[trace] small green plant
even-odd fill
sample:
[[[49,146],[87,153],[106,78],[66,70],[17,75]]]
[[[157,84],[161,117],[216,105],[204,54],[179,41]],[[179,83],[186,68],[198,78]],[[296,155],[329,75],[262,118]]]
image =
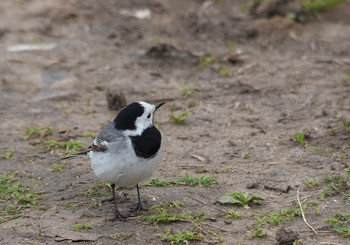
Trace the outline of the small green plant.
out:
[[[344,85],[348,85],[350,81],[350,75],[346,74],[342,76],[341,80]]]
[[[68,115],[68,108],[62,105],[61,107],[61,111],[66,115]]]
[[[294,140],[304,145],[306,143],[305,141],[305,137],[304,133],[298,132],[299,131],[295,132],[294,136]]]
[[[343,236],[345,238],[349,238],[350,236],[350,214],[339,213],[335,213],[334,216],[334,218],[330,218],[324,219],[322,220],[326,222],[331,222],[332,228],[332,230],[337,232]]]
[[[287,209],[282,209],[281,211],[277,210],[275,210],[269,213],[268,216],[269,219],[266,221],[271,224],[278,225],[287,221],[290,221],[296,219],[294,218],[300,214],[300,212],[299,210]]]
[[[9,160],[13,158],[14,154],[15,150],[14,152],[14,147],[12,146],[8,148],[10,149],[9,150],[3,153],[2,156],[3,158]]]
[[[253,194],[251,195],[247,192],[234,192],[228,195],[222,196],[219,200],[220,203],[225,204],[229,203],[236,204],[241,204],[244,208],[249,209],[248,203],[252,202],[255,200],[259,200],[264,201],[265,199],[265,197],[258,195]]]
[[[246,3],[239,3],[239,8],[242,13],[244,13],[248,11],[248,8]]]
[[[258,222],[257,226],[260,227],[264,226],[265,225],[266,217],[267,216],[262,216],[264,217],[260,218],[257,216],[255,216],[256,221]]]
[[[243,159],[247,159],[250,158],[250,153],[248,153],[250,152],[246,153],[243,155]]]
[[[73,202],[67,202],[66,204],[65,202],[65,207],[69,208],[73,210],[78,210],[79,208],[78,204],[77,204]]]
[[[192,215],[191,212],[184,213],[181,209],[179,213],[174,211],[178,210],[180,209],[176,207],[184,206],[184,204],[179,202],[177,203],[171,204],[167,204],[155,205],[148,211],[149,215],[144,217],[144,221],[148,224],[153,224],[155,225],[161,223],[170,223],[180,221],[196,222],[200,222],[204,220],[210,218],[203,212],[201,212],[197,214]]]
[[[331,196],[337,194],[337,193],[342,194],[350,201],[350,192],[348,187],[348,183],[350,180],[350,176],[347,171],[345,175],[331,176],[325,176],[323,179],[324,182],[327,183],[327,186],[323,188],[320,194],[320,200],[324,200],[327,196]]]
[[[87,106],[90,106],[91,104],[91,98],[87,98],[86,102]]]
[[[232,168],[232,165],[229,165],[229,166],[225,168],[222,172],[224,173],[228,173]]]
[[[346,118],[342,117],[341,119],[342,125],[346,132],[349,133],[350,133],[350,120]]]
[[[55,140],[47,140],[42,144],[42,148],[46,149],[47,150],[52,150],[59,147],[61,145]]]
[[[78,140],[76,141],[71,141],[61,142],[60,145],[61,146],[65,148],[65,152],[69,154],[69,155],[76,154],[77,152],[83,148],[83,145],[82,141]]]
[[[299,240],[295,240],[292,245],[300,245],[302,241],[300,238]]]
[[[94,207],[102,207],[102,202],[94,198],[91,198],[91,206]]]
[[[52,168],[51,172],[63,172],[64,170],[64,169],[63,165],[58,164],[54,164],[53,168]]]
[[[80,150],[82,150],[84,146],[83,145],[82,141],[79,140],[75,141],[70,141],[58,142],[55,140],[47,140],[42,144],[42,148],[48,150],[59,149],[61,149],[64,150],[59,153],[62,155],[70,155],[75,154]]]
[[[32,38],[32,43],[35,44],[39,44],[41,42],[38,36],[34,35]]]
[[[24,165],[25,163],[25,165],[33,162],[35,160],[32,158],[28,158],[24,160],[23,163]]]
[[[91,197],[92,196],[96,196],[107,195],[107,192],[103,191],[100,190],[101,187],[100,186],[96,186],[92,185],[94,186],[90,186],[86,192],[80,192],[75,195],[80,196],[87,196]]]
[[[44,137],[53,135],[54,131],[51,127],[47,126],[43,126],[39,128],[28,128],[24,137],[22,138],[25,140],[27,140],[31,138],[38,137]]]
[[[319,182],[317,180],[313,180],[306,178],[305,179],[303,183],[305,186],[305,187],[309,189],[313,189],[319,186]]]
[[[323,150],[319,147],[314,146],[311,146],[307,147],[307,149],[317,151],[321,151]]]
[[[343,117],[342,118],[341,116],[339,125],[335,128],[334,127],[331,131],[331,135],[333,136],[337,134],[340,130],[344,130],[346,134],[347,133],[350,133],[350,119]],[[349,101],[349,107],[350,105],[350,99]],[[349,147],[346,143],[347,148]]]
[[[207,65],[208,64],[213,63],[215,59],[214,56],[210,55],[203,55],[200,59],[200,67],[203,67]]]
[[[193,93],[193,89],[192,89],[185,85],[184,87],[183,85],[183,89],[182,96],[186,98],[192,95]]]
[[[181,114],[176,116],[172,113],[169,115],[169,117],[175,124],[184,124],[187,118],[189,113],[186,111]]]
[[[182,243],[189,244],[189,241],[193,241],[196,240],[200,241],[202,239],[202,235],[194,230],[192,231],[185,231],[181,232],[177,230],[175,234],[172,234],[171,230],[167,228],[167,232],[163,234],[158,234],[158,238],[159,236],[162,240],[167,242],[171,242],[171,244],[176,243],[176,244],[181,242]]]
[[[315,146],[310,146],[306,148],[309,150],[311,150],[322,153],[328,153],[332,151],[333,150],[329,148],[323,149],[319,147]]]
[[[210,178],[209,176],[202,176],[198,178],[189,176],[188,173],[186,173],[184,178],[181,178],[175,181],[177,185],[178,184],[184,184],[190,186],[195,186],[200,185],[205,187],[209,187],[218,184],[218,183],[217,179]]]
[[[196,168],[195,173],[204,173],[209,172],[204,168],[205,167],[199,166],[197,167]]]
[[[225,77],[229,75],[229,71],[227,67],[225,66],[221,66],[220,71],[221,72],[219,72],[221,77]]]
[[[8,205],[3,211],[0,211],[0,215],[3,216],[12,215],[16,214],[19,210],[19,206],[18,208],[12,205]]]
[[[345,160],[346,154],[344,153],[340,153],[339,157],[341,161],[341,163],[344,163],[344,158]]]
[[[266,0],[251,0],[253,4],[258,3],[264,2]]]
[[[224,241],[223,237],[220,236],[216,233],[214,231],[208,230],[207,233],[213,235],[217,238],[218,238],[219,242],[219,243],[223,243]]]
[[[91,224],[87,223],[82,223],[84,224],[75,224],[74,227],[74,231],[78,231],[82,229],[93,229],[93,226]]]
[[[252,229],[251,232],[251,238],[265,238],[267,235],[267,233],[263,231],[260,227],[257,227],[257,229]]]
[[[227,218],[236,219],[241,217],[241,215],[236,211],[234,211],[230,209],[228,209],[228,215],[226,216]]]
[[[179,109],[180,108],[176,105],[174,103],[171,107],[171,111],[175,111]]]
[[[26,135],[22,138],[25,140],[29,139],[32,135],[40,136],[41,132],[41,130],[37,128],[28,128],[26,132]]]
[[[113,234],[108,235],[112,238],[112,239],[120,241],[125,240],[126,240],[132,237],[132,233],[115,233]]]
[[[15,183],[15,179],[18,174],[18,171],[12,171],[9,175],[4,175],[0,174],[0,199],[3,207],[6,207],[2,210],[0,210],[0,216],[7,216],[4,218],[0,218],[0,223],[7,221],[14,218],[18,217],[17,213],[22,209],[26,207],[31,207],[38,204],[41,199],[42,201],[42,196],[37,195],[25,185],[17,183]]]
[[[231,54],[235,53],[236,49],[235,45],[232,41],[228,41],[227,44],[227,48],[229,53]],[[246,8],[246,5],[245,6]]]
[[[162,180],[161,180],[157,178],[153,178],[147,182],[142,185],[145,186],[149,186],[162,187],[170,185],[170,182],[169,181],[164,179]]]
[[[332,7],[342,3],[347,2],[347,0],[305,0],[300,3],[301,7],[311,12],[319,12],[324,10],[330,7]]]
[[[95,138],[96,136],[97,135],[93,132],[87,132],[87,131],[83,133],[83,137],[86,138]]]
[[[320,193],[319,199],[322,201],[326,199],[326,197],[330,196],[334,196],[332,195],[336,194],[336,192],[328,187],[324,187]]]
[[[98,113],[98,111],[94,109],[87,109],[89,108],[85,109],[85,114],[90,115],[88,114],[93,114]]]

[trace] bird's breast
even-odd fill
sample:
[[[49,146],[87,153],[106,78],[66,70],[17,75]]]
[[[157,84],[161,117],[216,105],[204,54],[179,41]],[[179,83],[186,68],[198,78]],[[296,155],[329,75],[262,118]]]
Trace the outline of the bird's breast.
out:
[[[148,128],[145,130],[143,132],[140,136],[129,136],[130,139],[132,143],[136,156],[140,158],[144,158],[148,159],[152,158],[156,155],[159,150],[161,146],[161,140],[162,138],[160,133],[156,127],[152,126],[153,127]]]

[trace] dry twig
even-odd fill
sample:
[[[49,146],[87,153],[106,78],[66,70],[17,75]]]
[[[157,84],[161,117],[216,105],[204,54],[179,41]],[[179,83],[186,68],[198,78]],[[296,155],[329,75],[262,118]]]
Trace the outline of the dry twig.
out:
[[[205,205],[213,208],[219,211],[224,213],[224,214],[228,213],[226,211],[216,207],[216,206],[206,203],[205,202],[193,197],[189,195],[185,195],[190,198],[191,198],[196,201]]]
[[[299,194],[299,189],[297,189],[297,199],[300,209],[304,222],[317,236],[318,234],[314,228],[308,223],[305,217],[305,215],[300,201]]]
[[[204,157],[194,154],[189,154],[194,158],[195,158],[200,161],[202,162],[206,162],[206,159]]]
[[[320,244],[325,245],[341,245],[343,244],[329,242],[320,242]]]
[[[232,231],[225,229],[221,227],[216,226],[211,224],[205,223],[202,224],[216,229],[217,229],[221,231],[228,232],[232,232]]]

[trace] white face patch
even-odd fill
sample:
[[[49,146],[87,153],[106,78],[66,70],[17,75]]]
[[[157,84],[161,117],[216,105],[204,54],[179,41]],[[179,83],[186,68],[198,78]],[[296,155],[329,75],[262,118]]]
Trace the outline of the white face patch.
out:
[[[129,136],[136,136],[141,135],[144,130],[152,126],[153,126],[153,119],[155,110],[155,106],[147,103],[145,102],[141,102],[141,101],[137,103],[141,104],[144,108],[144,112],[141,116],[137,118],[135,122],[136,130],[126,130],[124,133],[124,135]]]

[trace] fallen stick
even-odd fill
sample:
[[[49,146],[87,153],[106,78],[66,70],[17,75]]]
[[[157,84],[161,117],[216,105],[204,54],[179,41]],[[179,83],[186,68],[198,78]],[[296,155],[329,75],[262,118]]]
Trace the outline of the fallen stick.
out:
[[[304,222],[317,236],[318,234],[314,228],[308,223],[305,217],[305,215],[300,201],[299,194],[299,189],[297,189],[297,199],[300,209]]]
[[[216,207],[213,205],[206,203],[205,202],[193,197],[189,195],[185,195],[190,198],[191,198],[196,201],[205,205],[213,208],[219,211],[224,213],[225,214],[228,212],[226,211]]]
[[[194,158],[195,158],[200,161],[202,162],[206,162],[206,159],[204,157],[194,154],[189,154]]]
[[[320,242],[320,244],[329,245],[341,245],[343,244],[329,242]]]
[[[202,223],[202,224],[216,229],[226,232],[232,232],[229,230],[225,229],[221,227],[216,226],[211,224],[206,223]]]

